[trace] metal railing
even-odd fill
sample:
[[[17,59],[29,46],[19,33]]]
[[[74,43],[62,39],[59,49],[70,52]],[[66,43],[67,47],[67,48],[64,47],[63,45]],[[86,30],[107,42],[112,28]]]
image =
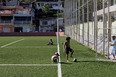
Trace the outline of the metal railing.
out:
[[[31,11],[15,11],[14,14],[26,14],[30,15],[31,13]]]
[[[4,20],[1,21],[0,19],[0,23],[5,24],[11,24],[13,22],[9,20],[10,21],[6,20],[2,21]]]
[[[0,14],[12,14],[12,11],[6,10],[2,11],[0,11]]]
[[[31,24],[31,21],[14,21],[14,24]]]

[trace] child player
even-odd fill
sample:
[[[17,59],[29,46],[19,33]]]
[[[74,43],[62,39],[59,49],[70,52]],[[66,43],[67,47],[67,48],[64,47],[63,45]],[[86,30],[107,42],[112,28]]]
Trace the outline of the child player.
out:
[[[70,50],[71,54],[70,57],[72,57],[73,51],[74,53],[73,49],[70,48],[70,37],[66,37],[66,42],[64,44],[63,48],[66,53],[67,62],[69,62],[68,58],[69,52]]]
[[[51,38],[50,41],[48,44],[49,45],[53,45],[53,42]]]
[[[56,63],[59,62],[59,58],[60,54],[59,56],[58,52],[57,52],[51,57],[52,63]]]
[[[113,43],[109,43],[110,46],[113,46],[112,54],[114,59],[112,60],[116,60],[115,55],[116,57],[116,42],[115,38],[116,38],[115,36],[112,36]]]

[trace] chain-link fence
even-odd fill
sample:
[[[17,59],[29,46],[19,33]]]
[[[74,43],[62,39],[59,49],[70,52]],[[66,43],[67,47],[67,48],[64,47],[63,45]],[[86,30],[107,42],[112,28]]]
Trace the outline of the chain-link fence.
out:
[[[115,13],[116,9],[115,0],[65,0],[65,4],[64,5],[65,9],[64,11],[65,27],[65,33],[66,35],[71,37],[72,39],[76,40],[81,43],[90,47],[95,50],[96,50],[96,58],[98,54],[97,53],[101,53],[102,54],[108,58],[111,58],[110,54],[111,54],[112,49],[109,45],[109,42],[111,42],[111,36],[115,35],[116,34],[116,30],[115,25],[116,24],[115,17]]]

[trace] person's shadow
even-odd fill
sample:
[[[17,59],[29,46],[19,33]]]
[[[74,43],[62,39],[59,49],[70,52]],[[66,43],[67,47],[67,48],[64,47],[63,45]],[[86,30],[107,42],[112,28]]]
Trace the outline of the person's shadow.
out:
[[[73,63],[63,62],[59,62],[62,64],[71,64]]]
[[[99,62],[97,61],[77,61],[77,63],[80,62]]]

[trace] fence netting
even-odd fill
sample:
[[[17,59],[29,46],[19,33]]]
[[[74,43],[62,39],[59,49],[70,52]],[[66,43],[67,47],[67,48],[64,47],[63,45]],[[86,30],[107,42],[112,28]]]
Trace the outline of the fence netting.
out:
[[[116,25],[115,16],[115,10],[111,8],[116,5],[115,4],[113,0],[65,0],[64,5],[65,10],[64,8],[65,30],[65,34],[75,40],[83,44],[84,45],[91,47],[92,49],[96,51],[96,57],[99,58],[101,57],[97,55],[99,54],[98,53],[103,55],[107,57],[107,58],[111,58],[112,57],[111,54],[112,48],[113,47],[109,46],[109,42],[113,41],[111,39],[112,36],[116,35],[116,28],[115,23]]]

